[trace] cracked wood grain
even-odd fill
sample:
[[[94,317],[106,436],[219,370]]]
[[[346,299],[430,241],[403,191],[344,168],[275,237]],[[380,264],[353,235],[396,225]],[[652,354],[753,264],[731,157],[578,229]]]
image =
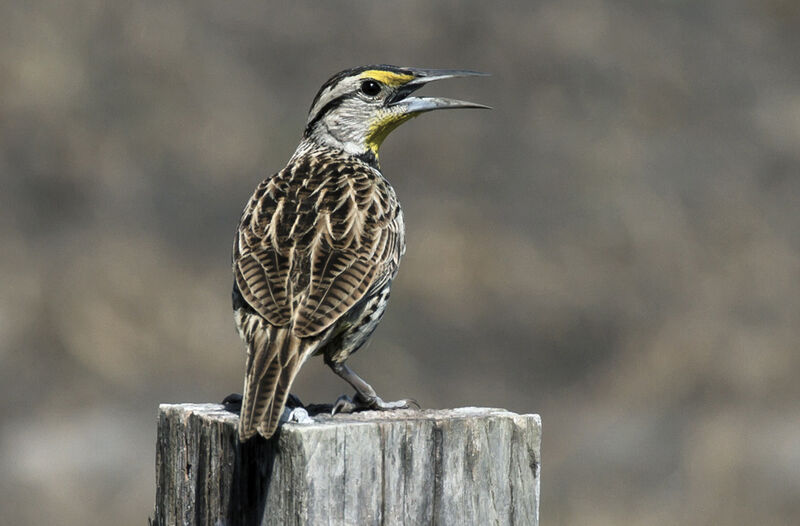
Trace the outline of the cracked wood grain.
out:
[[[500,409],[468,408],[417,411],[369,412],[332,417],[316,415],[313,424],[285,424],[269,442],[258,437],[241,445],[236,434],[238,417],[215,404],[160,405],[156,459],[157,486],[154,524],[160,526],[185,525],[387,525],[538,525],[541,424],[539,415],[520,415]]]

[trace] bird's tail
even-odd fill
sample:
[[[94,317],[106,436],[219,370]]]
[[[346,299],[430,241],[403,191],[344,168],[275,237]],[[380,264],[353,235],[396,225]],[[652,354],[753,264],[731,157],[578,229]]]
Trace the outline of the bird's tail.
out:
[[[293,381],[303,362],[316,346],[316,342],[300,339],[293,335],[290,327],[276,327],[263,322],[250,324],[244,334],[248,347],[247,370],[245,379],[239,425],[239,439],[244,442],[257,432],[269,439],[275,432]]]

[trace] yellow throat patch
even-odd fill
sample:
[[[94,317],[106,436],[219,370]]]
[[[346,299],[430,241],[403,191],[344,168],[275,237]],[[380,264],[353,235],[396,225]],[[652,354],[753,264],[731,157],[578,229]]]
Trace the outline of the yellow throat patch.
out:
[[[417,115],[411,114],[389,114],[377,120],[370,126],[369,133],[365,142],[377,159],[378,151],[382,143],[391,132],[404,122]]]

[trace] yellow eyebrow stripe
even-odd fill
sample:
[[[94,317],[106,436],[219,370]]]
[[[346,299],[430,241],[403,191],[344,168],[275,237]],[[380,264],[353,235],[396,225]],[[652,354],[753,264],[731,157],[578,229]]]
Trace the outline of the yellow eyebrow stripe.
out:
[[[370,78],[380,82],[391,87],[395,87],[400,86],[414,79],[413,75],[402,74],[383,70],[366,70],[360,76],[360,78]]]

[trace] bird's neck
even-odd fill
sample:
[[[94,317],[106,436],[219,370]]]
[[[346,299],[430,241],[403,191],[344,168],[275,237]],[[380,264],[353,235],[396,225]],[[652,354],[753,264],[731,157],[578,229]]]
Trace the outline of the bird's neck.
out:
[[[304,137],[299,144],[292,157],[292,160],[316,152],[328,151],[329,152],[335,152],[345,157],[356,159],[380,171],[380,166],[378,156],[375,151],[368,147],[359,148],[352,145],[347,145],[334,141],[330,141],[314,137]]]

